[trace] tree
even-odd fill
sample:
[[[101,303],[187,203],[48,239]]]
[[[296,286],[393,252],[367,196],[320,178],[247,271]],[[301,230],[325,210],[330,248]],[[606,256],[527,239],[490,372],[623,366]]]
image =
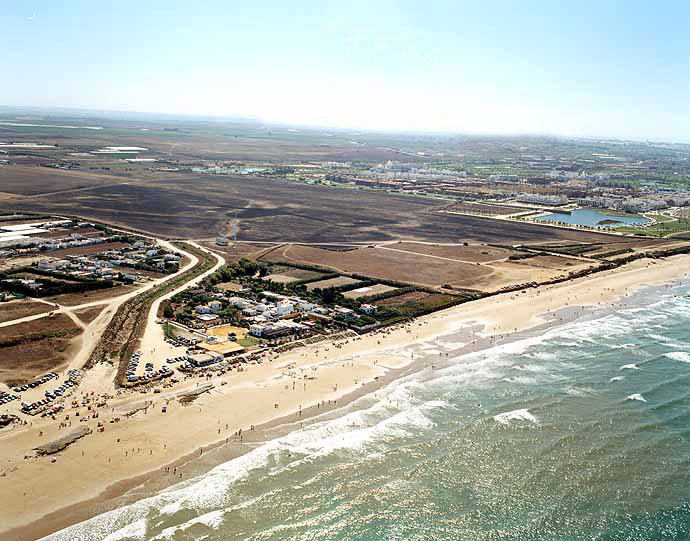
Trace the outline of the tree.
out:
[[[255,276],[259,269],[259,267],[257,263],[246,258],[242,258],[238,263],[242,273],[247,276]]]

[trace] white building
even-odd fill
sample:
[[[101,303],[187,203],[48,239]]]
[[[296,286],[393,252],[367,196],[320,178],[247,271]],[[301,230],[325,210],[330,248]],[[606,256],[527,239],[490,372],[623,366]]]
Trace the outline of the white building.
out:
[[[338,306],[334,308],[334,310],[335,314],[347,319],[353,318],[355,316],[354,311],[348,308]]]
[[[257,324],[252,324],[249,329],[249,333],[254,336],[258,337],[262,336],[265,329],[265,325]]]
[[[277,314],[280,316],[283,316],[292,313],[294,310],[294,304],[290,302],[286,301],[282,301],[277,304],[275,309]]]
[[[249,301],[240,297],[233,296],[228,298],[229,303],[236,308],[243,309],[250,308],[253,304]]]
[[[222,308],[222,304],[221,302],[216,300],[213,300],[208,303],[208,306],[213,313],[218,313]]]
[[[377,310],[377,306],[370,304],[363,304],[359,307],[364,313],[369,314],[375,313]]]
[[[318,307],[315,303],[308,302],[306,301],[302,301],[297,304],[297,308],[299,311],[304,313],[312,311]]]

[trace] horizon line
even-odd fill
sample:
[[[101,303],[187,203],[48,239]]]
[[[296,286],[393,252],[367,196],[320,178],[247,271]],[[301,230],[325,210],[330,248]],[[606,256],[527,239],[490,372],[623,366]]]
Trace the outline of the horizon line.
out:
[[[547,138],[573,140],[601,140],[653,144],[690,145],[690,141],[656,139],[644,138],[627,138],[615,136],[595,135],[574,135],[558,134],[542,132],[527,133],[513,132],[508,133],[492,132],[472,132],[413,129],[408,130],[315,124],[304,124],[273,121],[252,116],[171,112],[126,110],[120,109],[106,109],[85,107],[0,104],[0,112],[4,109],[59,111],[60,110],[86,113],[136,115],[146,115],[168,117],[172,120],[203,121],[250,123],[268,126],[297,128],[313,130],[327,130],[351,132],[355,131],[376,134],[388,134],[429,136],[462,137],[519,138]]]

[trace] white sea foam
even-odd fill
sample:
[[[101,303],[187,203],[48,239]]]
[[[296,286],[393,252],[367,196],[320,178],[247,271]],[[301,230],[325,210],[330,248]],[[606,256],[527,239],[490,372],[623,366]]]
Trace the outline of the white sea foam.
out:
[[[609,381],[609,383],[612,383],[617,381],[621,381],[625,379],[625,377],[623,376],[615,376],[617,377],[612,377]]]
[[[537,383],[537,379],[532,377],[520,376],[510,376],[501,378],[502,381],[525,385],[531,385]]]
[[[627,364],[620,367],[619,369],[620,371],[628,369],[633,370],[639,370],[639,368],[636,364],[632,363],[631,364]]]
[[[538,420],[533,414],[529,413],[528,409],[519,409],[511,411],[502,413],[494,416],[494,420],[501,424],[505,425],[509,425],[515,421],[522,421],[531,423],[536,425],[540,424]]]
[[[571,396],[581,397],[584,396],[590,396],[596,393],[594,389],[587,387],[570,386],[565,388],[565,393]]]
[[[339,419],[335,424],[329,422],[327,435],[320,432],[315,439],[298,443],[293,447],[293,451],[304,454],[308,460],[327,455],[339,451],[362,454],[370,457],[379,455],[386,447],[386,443],[390,442],[391,438],[405,438],[415,434],[422,430],[430,428],[433,424],[425,414],[424,410],[442,407],[445,403],[441,401],[432,401],[417,407],[409,408],[370,426],[363,424],[347,426],[352,417],[348,415]]]
[[[557,345],[564,347],[575,347],[579,345],[579,343],[571,341],[567,341],[565,340],[557,343]]]
[[[610,346],[616,349],[635,349],[639,346],[638,345],[633,343],[624,343],[622,344]]]
[[[684,349],[688,347],[688,344],[677,341],[661,335],[650,334],[650,338],[652,338],[662,345],[669,348],[678,349]]]
[[[690,353],[682,351],[675,351],[673,352],[665,353],[664,356],[670,359],[686,363],[690,363]]]
[[[111,533],[104,538],[103,541],[115,541],[137,539],[145,539],[147,527],[147,522],[145,518],[141,518],[123,527],[118,530]]]
[[[152,541],[160,541],[173,539],[177,532],[183,532],[193,526],[201,524],[212,529],[218,529],[222,523],[224,518],[224,511],[221,510],[209,512],[197,517],[195,517],[180,525],[166,528],[158,535],[152,538]]]
[[[548,372],[548,367],[544,365],[532,364],[521,364],[513,366],[514,369],[517,370],[533,373],[544,373]]]
[[[647,402],[647,400],[640,394],[633,394],[626,397],[626,400],[636,401]]]

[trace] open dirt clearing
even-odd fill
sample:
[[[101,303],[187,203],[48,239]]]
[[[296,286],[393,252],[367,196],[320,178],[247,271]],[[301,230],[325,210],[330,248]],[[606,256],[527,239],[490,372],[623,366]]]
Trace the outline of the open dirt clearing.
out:
[[[307,291],[311,291],[315,289],[324,289],[332,287],[339,287],[349,285],[353,285],[362,282],[359,280],[344,276],[340,276],[334,278],[313,282],[306,284]]]
[[[96,306],[75,311],[74,313],[84,324],[88,324],[94,320],[103,310],[105,307],[105,305]]]
[[[345,298],[357,299],[390,292],[397,290],[397,288],[383,284],[376,284],[374,285],[360,288],[342,293]]]
[[[58,315],[7,327],[0,328],[0,381],[10,384],[31,379],[37,375],[64,365],[68,362],[72,354],[77,351],[81,329],[65,314]]]
[[[44,303],[27,300],[21,300],[19,301],[11,301],[0,304],[0,323],[9,321],[54,310],[54,308]]]
[[[103,301],[137,290],[138,286],[123,285],[99,290],[90,291],[85,293],[73,293],[44,298],[48,301],[66,306],[73,306],[98,301]]]
[[[282,268],[278,267],[277,269],[272,269],[273,273],[266,276],[263,280],[268,280],[279,283],[290,283],[305,280],[317,280],[324,275],[323,273],[302,269],[297,269],[284,267]]]

